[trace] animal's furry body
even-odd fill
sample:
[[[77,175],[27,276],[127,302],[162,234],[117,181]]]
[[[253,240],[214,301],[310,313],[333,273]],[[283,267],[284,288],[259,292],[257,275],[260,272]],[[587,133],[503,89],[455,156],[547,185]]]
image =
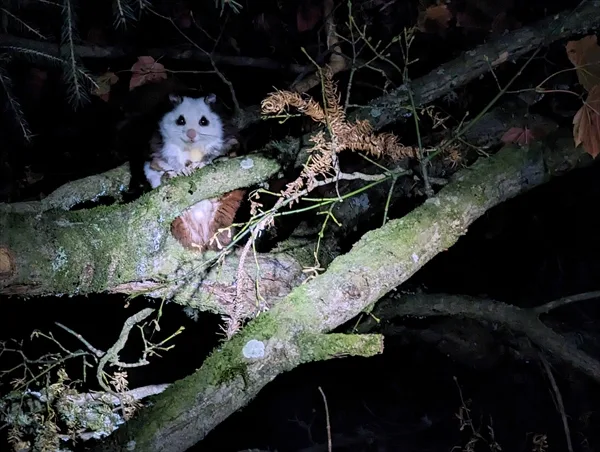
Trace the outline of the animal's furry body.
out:
[[[225,125],[222,117],[211,108],[216,101],[214,94],[203,97],[180,96],[171,94],[169,98],[172,107],[159,121],[158,128],[150,143],[152,153],[151,160],[144,163],[144,174],[153,189],[157,187],[166,179],[180,175],[189,175],[194,171],[210,163],[216,158],[226,154],[234,139],[225,133]],[[230,243],[232,235],[227,231],[223,231],[216,236],[216,240],[210,241],[220,229],[230,227],[244,195],[244,190],[236,190],[216,199],[203,200],[187,209],[183,214],[174,220],[171,226],[171,233],[184,247],[201,251],[209,249],[215,250]]]

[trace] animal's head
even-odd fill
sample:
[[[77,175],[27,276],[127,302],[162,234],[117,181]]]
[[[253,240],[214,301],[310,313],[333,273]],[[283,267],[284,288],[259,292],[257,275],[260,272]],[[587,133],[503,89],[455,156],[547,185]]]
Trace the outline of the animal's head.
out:
[[[169,97],[172,109],[162,117],[159,124],[160,130],[164,140],[180,146],[220,147],[224,139],[223,123],[220,117],[211,107],[216,101],[216,96],[212,94],[198,98],[174,95],[172,93]]]

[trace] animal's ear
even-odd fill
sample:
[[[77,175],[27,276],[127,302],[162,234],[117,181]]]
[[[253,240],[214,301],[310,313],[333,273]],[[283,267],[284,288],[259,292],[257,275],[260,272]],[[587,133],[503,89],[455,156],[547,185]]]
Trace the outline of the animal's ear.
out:
[[[169,97],[170,102],[175,106],[181,104],[183,100],[182,96],[174,94],[170,94]]]
[[[217,99],[215,94],[212,93],[205,96],[205,103],[208,104],[213,104],[215,103]]]

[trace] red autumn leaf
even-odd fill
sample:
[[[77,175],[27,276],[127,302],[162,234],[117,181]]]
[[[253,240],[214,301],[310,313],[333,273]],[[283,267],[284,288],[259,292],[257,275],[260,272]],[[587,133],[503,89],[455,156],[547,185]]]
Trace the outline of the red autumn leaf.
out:
[[[576,114],[573,120],[574,127],[573,132],[575,146],[583,145],[583,149],[594,158],[600,153],[600,85],[595,85],[590,91],[584,104]]]
[[[138,61],[131,68],[132,73],[129,88],[131,90],[144,84],[158,82],[167,78],[167,74],[163,65],[157,62],[150,56],[138,57]]]
[[[538,139],[540,134],[535,132],[527,127],[513,127],[504,133],[501,139],[502,142],[507,143],[514,143],[522,145],[528,144]]]
[[[311,31],[321,18],[323,13],[322,8],[320,4],[313,4],[311,0],[304,0],[299,6],[297,10],[297,28],[299,32]]]
[[[447,5],[443,4],[441,5],[429,6],[419,14],[418,25],[419,30],[425,32],[433,32],[447,29],[450,21],[452,19],[452,15]]]
[[[589,92],[596,85],[600,84],[600,47],[597,43],[597,39],[596,35],[589,35],[577,41],[569,41],[566,46],[567,56],[571,62],[576,68],[578,79],[582,86]]]
[[[115,84],[120,79],[117,75],[112,72],[108,72],[96,78],[97,87],[93,90],[93,94],[99,97],[104,101],[108,101],[110,96],[111,86]]]

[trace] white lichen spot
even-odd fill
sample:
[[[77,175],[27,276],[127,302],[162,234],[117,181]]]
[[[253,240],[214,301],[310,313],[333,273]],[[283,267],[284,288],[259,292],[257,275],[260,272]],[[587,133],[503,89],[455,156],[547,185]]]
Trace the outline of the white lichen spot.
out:
[[[57,252],[57,254],[53,262],[52,263],[52,267],[53,271],[57,271],[64,267],[67,263],[68,260],[67,255],[64,249],[65,248],[60,247]]]
[[[379,109],[373,108],[372,110],[371,108],[370,115],[375,118],[381,116],[381,111]]]
[[[417,254],[415,253],[413,253],[411,257],[412,257],[413,262],[416,263],[419,261],[419,258]]]
[[[63,218],[61,218],[57,220],[56,219],[55,223],[57,226],[62,227],[69,227],[73,225],[71,222]]]
[[[246,158],[240,161],[240,165],[242,169],[249,169],[253,167],[254,165],[253,159],[249,158]]]
[[[261,341],[254,339],[252,339],[246,343],[242,350],[243,357],[250,359],[257,358],[263,358],[265,354],[265,344]]]
[[[136,441],[132,440],[126,444],[126,449],[130,451],[131,451],[135,450],[136,446]]]
[[[433,205],[438,207],[441,206],[441,203],[440,199],[436,197],[431,197],[433,198],[428,198],[425,202],[429,204],[433,204]]]
[[[437,70],[437,74],[439,75],[443,75],[445,74],[445,70],[442,68],[441,68]]]

